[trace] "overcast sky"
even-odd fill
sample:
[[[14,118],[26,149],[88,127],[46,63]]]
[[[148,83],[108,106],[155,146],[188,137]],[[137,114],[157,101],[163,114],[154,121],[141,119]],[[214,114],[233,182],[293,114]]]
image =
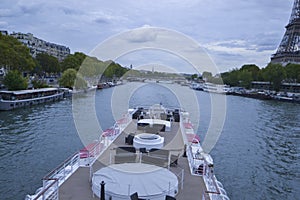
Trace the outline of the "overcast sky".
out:
[[[32,33],[37,37],[47,41],[68,46],[72,52],[80,51],[88,54],[99,44],[111,37],[122,32],[142,27],[159,27],[177,31],[196,41],[199,45],[205,49],[221,71],[242,67],[243,64],[252,63],[264,68],[270,60],[270,56],[275,52],[282,38],[292,10],[293,0],[175,0],[60,0],[1,0],[0,11],[0,30],[6,30],[10,32]],[[133,56],[129,59],[120,59],[121,64],[130,65],[129,61],[138,65],[138,56]]]

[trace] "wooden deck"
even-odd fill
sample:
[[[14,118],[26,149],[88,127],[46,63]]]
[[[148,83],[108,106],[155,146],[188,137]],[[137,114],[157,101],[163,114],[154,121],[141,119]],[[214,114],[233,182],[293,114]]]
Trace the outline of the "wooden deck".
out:
[[[88,200],[99,199],[99,197],[94,196],[91,187],[92,183],[91,183],[89,167],[80,167],[76,172],[63,183],[59,190],[59,199],[64,200]],[[180,156],[178,160],[178,166],[171,166],[169,169],[176,175],[181,173],[182,169],[184,170],[184,176],[183,189],[180,189],[180,177],[179,180],[179,190],[176,199],[180,200],[184,200],[193,199],[191,200],[202,199],[203,194],[206,189],[203,180],[201,176],[192,176],[190,172],[189,165],[186,157]],[[119,146],[131,146],[126,144],[125,143],[125,137],[129,134],[137,134],[143,132],[142,130],[136,130],[136,121],[132,121],[128,126],[116,139],[92,166],[93,173],[94,172],[110,164],[113,164],[113,157],[115,153],[114,149]],[[181,156],[183,152],[184,144],[182,134],[179,127],[179,123],[172,122],[172,130],[169,132],[159,132],[160,135],[165,138],[165,144],[164,148],[170,151],[174,155],[178,155],[179,152]],[[206,195],[207,199],[209,197]]]

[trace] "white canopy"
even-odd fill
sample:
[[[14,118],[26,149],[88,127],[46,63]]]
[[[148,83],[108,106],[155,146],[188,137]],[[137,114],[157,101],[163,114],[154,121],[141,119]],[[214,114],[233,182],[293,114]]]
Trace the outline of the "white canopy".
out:
[[[170,195],[174,196],[178,190],[178,181],[176,175],[167,169],[159,167],[152,165],[140,163],[126,163],[122,164],[115,164],[101,169],[94,173],[92,180],[92,188],[95,195],[99,197],[100,195],[100,184],[103,180],[105,183],[105,195],[108,200],[110,196],[115,200],[127,199],[128,200],[131,194],[138,192],[139,197],[146,198],[153,200],[164,200],[166,195]]]

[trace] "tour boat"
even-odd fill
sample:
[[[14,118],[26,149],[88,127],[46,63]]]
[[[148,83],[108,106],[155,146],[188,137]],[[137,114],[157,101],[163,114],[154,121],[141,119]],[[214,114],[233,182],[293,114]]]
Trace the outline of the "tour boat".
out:
[[[230,87],[226,85],[222,85],[211,83],[207,83],[209,82],[205,83],[203,87],[203,91],[213,93],[225,94],[228,93],[230,88],[228,88]]]
[[[98,139],[73,155],[58,167],[43,178],[43,185],[35,194],[26,196],[26,200],[55,199],[65,199],[80,200],[85,199],[130,200],[141,199],[156,200],[175,199],[182,200],[197,199],[208,200],[221,199],[225,200],[229,199],[222,185],[217,179],[213,171],[214,166],[212,157],[202,149],[199,137],[194,131],[188,112],[182,109],[172,109],[166,108],[159,103],[151,106],[128,109],[121,119],[117,120],[113,127],[103,131]]]
[[[64,98],[64,91],[58,88],[43,88],[41,89],[22,90],[14,91],[0,91],[0,110],[10,110],[18,108],[25,107],[29,106],[43,103],[56,101],[60,100]]]

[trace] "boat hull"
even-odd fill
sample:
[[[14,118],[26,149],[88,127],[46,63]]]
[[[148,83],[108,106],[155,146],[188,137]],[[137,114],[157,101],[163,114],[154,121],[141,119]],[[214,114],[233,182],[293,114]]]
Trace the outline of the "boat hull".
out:
[[[65,93],[61,92],[53,95],[41,97],[31,99],[17,100],[5,100],[1,99],[0,102],[0,110],[4,111],[11,110],[24,107],[28,107],[34,105],[51,102],[62,100],[64,98],[64,94]]]

